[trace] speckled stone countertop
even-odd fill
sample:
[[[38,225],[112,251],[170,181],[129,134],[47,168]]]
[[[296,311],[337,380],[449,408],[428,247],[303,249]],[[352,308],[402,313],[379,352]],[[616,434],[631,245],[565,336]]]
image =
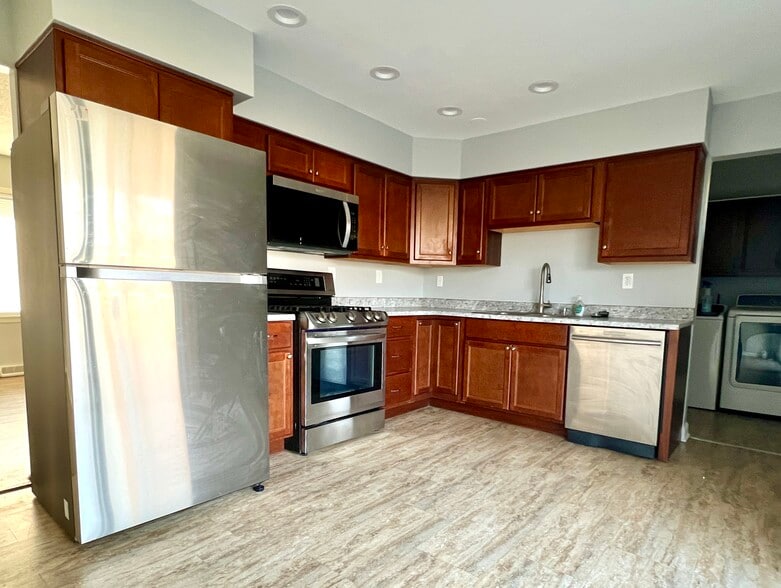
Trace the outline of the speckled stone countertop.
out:
[[[269,313],[267,317],[268,322],[276,322],[291,321],[295,320],[295,314],[287,314]]]
[[[369,306],[376,310],[384,310],[391,316],[445,316],[516,321],[553,323],[575,325],[664,330],[678,330],[693,323],[693,309],[665,307],[639,307],[600,305],[587,305],[583,317],[561,314],[571,305],[555,303],[545,316],[531,316],[518,314],[532,310],[532,304],[523,302],[412,298],[336,298],[333,303],[342,305]],[[591,318],[591,314],[600,310],[607,310],[610,314],[609,318]]]

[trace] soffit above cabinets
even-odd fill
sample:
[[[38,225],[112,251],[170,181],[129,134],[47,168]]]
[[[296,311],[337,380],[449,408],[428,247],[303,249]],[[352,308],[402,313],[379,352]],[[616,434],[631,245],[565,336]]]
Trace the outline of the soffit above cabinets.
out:
[[[415,137],[463,139],[710,86],[716,103],[781,91],[781,34],[781,4],[776,0],[737,2],[733,0],[662,0],[644,3],[621,0],[563,0],[547,3],[531,0],[496,0],[490,4],[474,0],[432,0],[420,3],[401,0],[297,0],[292,4],[306,15],[306,25],[295,28],[277,26],[266,15],[274,0],[195,0],[199,4],[255,33],[255,64]],[[368,76],[371,68],[386,65],[398,68],[402,75],[394,81],[379,81]],[[531,94],[527,87],[539,80],[556,80],[561,86],[549,95]],[[457,106],[464,110],[460,117],[442,117],[435,112],[442,106]]]

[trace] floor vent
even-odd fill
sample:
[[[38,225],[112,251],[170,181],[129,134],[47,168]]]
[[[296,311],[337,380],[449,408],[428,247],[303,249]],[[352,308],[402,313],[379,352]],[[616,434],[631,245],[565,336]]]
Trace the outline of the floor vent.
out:
[[[0,366],[0,377],[7,377],[20,376],[24,374],[23,364],[17,365],[6,365]]]

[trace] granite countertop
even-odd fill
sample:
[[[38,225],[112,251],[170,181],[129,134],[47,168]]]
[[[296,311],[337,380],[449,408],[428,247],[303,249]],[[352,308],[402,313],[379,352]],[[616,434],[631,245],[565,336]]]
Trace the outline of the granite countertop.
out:
[[[268,313],[267,318],[268,322],[276,322],[291,321],[295,320],[295,315],[293,314],[271,313]]]
[[[620,317],[600,318],[553,315],[541,316],[524,316],[512,311],[455,309],[451,308],[415,307],[387,307],[385,308],[375,308],[375,310],[384,310],[390,316],[444,316],[469,318],[493,319],[524,322],[537,322],[589,326],[594,326],[662,330],[678,330],[692,324],[692,319],[683,319],[679,320],[656,318],[624,318]]]

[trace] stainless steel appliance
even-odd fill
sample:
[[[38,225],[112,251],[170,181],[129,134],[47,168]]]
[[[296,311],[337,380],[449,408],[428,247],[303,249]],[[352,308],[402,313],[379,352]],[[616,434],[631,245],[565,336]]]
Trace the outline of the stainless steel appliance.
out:
[[[737,305],[729,310],[726,323],[725,347],[720,398],[720,408],[777,416],[781,416],[781,295],[740,295],[737,300]]]
[[[570,328],[565,425],[568,440],[592,446],[608,448],[652,459],[656,456],[660,410],[665,337],[663,331],[575,326]]]
[[[687,403],[689,407],[716,410],[722,366],[722,354],[724,335],[725,309],[724,305],[712,305],[712,312],[706,315],[701,313],[695,318],[693,328],[687,390]]]
[[[268,224],[268,247],[273,249],[315,253],[346,254],[357,249],[358,213],[358,196],[278,176],[269,176],[268,181],[267,208]]]
[[[22,320],[33,492],[49,514],[81,544],[262,481],[268,478],[268,414],[266,380],[266,348],[265,153],[62,94],[54,94],[45,113],[12,144],[12,166],[20,264]]]
[[[295,312],[297,317],[295,324],[296,351],[294,355],[294,436],[286,441],[286,447],[305,455],[314,450],[381,430],[384,426],[385,387],[384,382],[387,314],[367,308],[335,306],[331,304],[334,291],[332,274],[270,269],[269,274],[269,310],[273,312]]]

